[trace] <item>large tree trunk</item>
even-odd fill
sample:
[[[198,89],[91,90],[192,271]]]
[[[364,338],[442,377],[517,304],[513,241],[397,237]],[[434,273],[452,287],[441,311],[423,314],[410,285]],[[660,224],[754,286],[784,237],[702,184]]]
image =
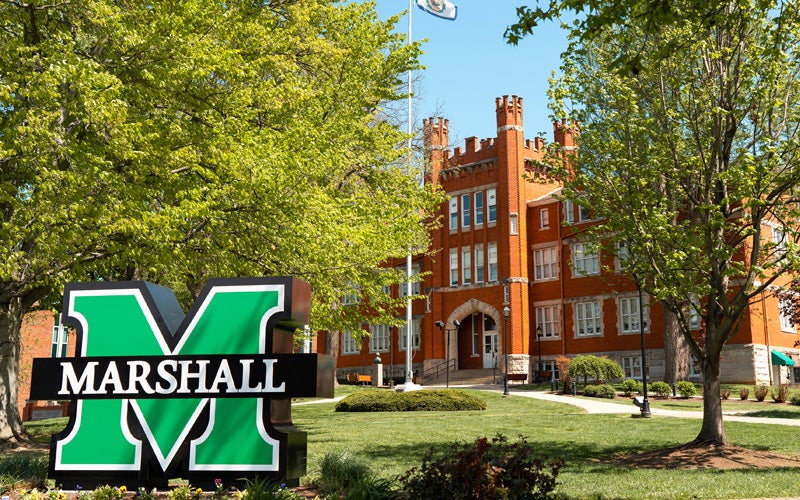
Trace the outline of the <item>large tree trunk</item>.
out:
[[[720,374],[719,355],[716,360],[711,360],[707,358],[702,364],[703,372],[703,397],[704,405],[702,426],[700,432],[692,444],[700,445],[715,445],[724,446],[728,444],[724,428],[721,399],[720,396]]]
[[[0,304],[0,401],[3,405],[0,409],[0,442],[5,443],[9,442],[14,443],[25,442],[29,440],[28,436],[22,425],[18,409],[18,382],[20,351],[20,336],[22,321],[26,312],[21,299],[14,297],[7,303]]]
[[[331,356],[334,362],[334,386],[338,386],[338,378],[335,373],[335,370],[338,365],[339,345],[340,332],[328,330],[324,332],[325,339],[324,348],[324,354]]]
[[[690,359],[688,343],[681,332],[677,314],[672,311],[668,308],[664,306],[664,326],[663,330],[664,342],[665,368],[664,381],[671,385],[683,380],[687,380],[689,376],[689,363]]]

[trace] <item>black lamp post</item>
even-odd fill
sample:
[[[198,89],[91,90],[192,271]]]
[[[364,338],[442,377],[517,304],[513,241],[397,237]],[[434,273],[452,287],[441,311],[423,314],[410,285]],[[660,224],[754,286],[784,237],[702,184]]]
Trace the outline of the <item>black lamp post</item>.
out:
[[[508,385],[508,375],[509,371],[508,360],[508,320],[511,312],[510,307],[506,306],[503,308],[504,324],[504,356],[505,364],[504,385],[504,389],[503,396],[509,396]]]
[[[449,389],[449,331],[448,333],[448,337],[446,345],[446,358],[445,360],[446,364],[446,385]],[[436,320],[435,325],[440,328],[440,332],[443,332],[444,326],[444,322],[440,320]]]
[[[639,322],[641,342],[642,361],[641,366],[642,370],[643,388],[643,398],[640,410],[642,418],[650,418],[651,414],[648,397],[647,388],[647,374],[646,351],[644,324],[642,292],[639,282],[636,279],[636,284],[638,292]]]

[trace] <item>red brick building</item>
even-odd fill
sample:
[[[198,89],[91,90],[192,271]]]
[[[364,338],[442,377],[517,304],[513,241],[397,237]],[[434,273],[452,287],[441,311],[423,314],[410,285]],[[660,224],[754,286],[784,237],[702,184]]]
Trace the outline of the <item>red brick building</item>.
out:
[[[425,298],[413,303],[413,371],[424,385],[433,368],[449,362],[451,371],[496,367],[502,372],[507,351],[510,373],[536,374],[538,370],[554,372],[554,361],[559,355],[599,354],[620,362],[628,377],[641,378],[641,337],[638,293],[631,280],[602,270],[619,268],[611,256],[593,254],[562,222],[568,219],[578,230],[581,224],[597,223],[588,209],[556,199],[561,186],[536,162],[543,159],[544,138],[524,138],[522,98],[505,96],[496,100],[497,137],[486,139],[468,138],[464,148],[448,149],[448,121],[440,118],[424,120],[427,182],[441,186],[450,197],[440,210],[442,226],[431,235],[433,257],[414,257],[413,271],[427,273],[418,290]],[[767,296],[751,307],[742,326],[722,354],[722,382],[761,383],[795,381],[790,361],[800,359],[795,328],[781,317],[777,299]],[[384,325],[367,325],[370,335],[360,348],[348,333],[340,337],[337,373],[369,372],[375,357],[380,357],[386,375],[405,376],[405,328],[390,328]],[[647,365],[650,380],[661,380],[664,374],[663,309],[644,295],[643,304]],[[554,140],[568,150],[574,147],[574,138],[565,126],[554,125]],[[700,377],[694,367],[691,376]]]
[[[59,316],[51,311],[34,311],[26,316],[21,329],[20,367],[18,381],[18,409],[23,421],[66,415],[67,408],[54,401],[28,401],[30,390],[30,381],[32,361],[35,358],[58,357],[71,357],[75,355],[75,336],[70,334],[68,329],[59,323]]]

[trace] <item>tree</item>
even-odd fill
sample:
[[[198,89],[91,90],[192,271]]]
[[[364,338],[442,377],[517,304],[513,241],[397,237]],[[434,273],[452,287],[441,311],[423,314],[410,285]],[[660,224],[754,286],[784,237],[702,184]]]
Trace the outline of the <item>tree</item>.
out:
[[[109,0],[53,2],[0,2],[0,45],[0,193],[2,260],[0,280],[0,440],[24,439],[16,407],[20,322],[29,309],[59,302],[64,281],[95,279],[146,279],[173,287],[187,304],[209,276],[293,275],[309,282],[313,288],[312,328],[358,328],[367,312],[390,317],[396,304],[384,290],[402,275],[379,265],[414,248],[427,249],[425,217],[438,206],[439,196],[419,189],[416,177],[394,167],[402,153],[403,132],[381,118],[383,104],[402,98],[401,78],[409,67],[417,67],[418,46],[391,31],[398,18],[379,22],[373,2],[344,4],[327,0],[117,2]],[[351,292],[368,298],[349,307],[335,307]]]
[[[624,241],[626,270],[645,291],[661,301],[677,319],[684,338],[702,369],[704,390],[704,421],[695,443],[727,445],[720,403],[720,356],[723,346],[736,333],[751,302],[785,282],[797,263],[798,185],[800,170],[796,168],[799,137],[797,133],[800,104],[797,82],[798,60],[798,27],[795,4],[732,2],[715,4],[724,11],[726,22],[708,27],[702,20],[682,19],[655,32],[623,22],[597,29],[590,39],[573,38],[571,50],[564,55],[563,76],[550,88],[554,112],[580,125],[580,153],[561,164],[568,181],[564,196],[591,207],[605,224],[587,229],[581,236],[611,251]],[[617,63],[634,49],[647,70],[626,72]],[[694,337],[688,327],[693,314],[698,314],[704,329],[701,335]],[[675,49],[670,54],[659,50],[666,45]]]
[[[592,377],[596,384],[605,384],[608,380],[617,379],[624,377],[624,373],[622,368],[619,364],[609,358],[592,355],[579,355],[571,360],[568,370],[568,377],[573,378],[580,376],[584,376],[584,387],[587,383],[588,377]]]

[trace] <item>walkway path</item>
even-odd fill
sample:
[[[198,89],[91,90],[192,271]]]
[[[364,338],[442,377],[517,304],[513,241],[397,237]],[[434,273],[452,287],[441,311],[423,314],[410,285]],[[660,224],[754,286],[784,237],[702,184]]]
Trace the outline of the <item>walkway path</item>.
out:
[[[640,410],[632,403],[628,405],[606,402],[600,400],[553,394],[548,392],[536,391],[510,391],[511,395],[568,404],[582,408],[588,413],[603,414],[629,414],[638,416]],[[800,426],[800,419],[756,417],[742,415],[738,415],[734,412],[727,411],[723,413],[725,421],[731,421],[751,423],[774,424]],[[662,416],[682,418],[695,418],[700,419],[703,415],[703,411],[688,411],[660,409],[651,407],[651,415],[656,416]],[[498,389],[488,389],[494,392],[502,392]]]

